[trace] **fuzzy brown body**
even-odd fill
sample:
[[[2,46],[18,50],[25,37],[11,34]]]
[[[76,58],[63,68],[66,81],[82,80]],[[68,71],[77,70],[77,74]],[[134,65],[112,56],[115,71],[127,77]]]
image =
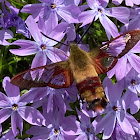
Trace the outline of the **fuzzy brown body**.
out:
[[[80,93],[80,95],[89,105],[89,109],[91,109],[91,108],[95,110],[104,108],[106,105],[106,100],[104,96],[104,90],[102,86],[101,82],[96,71],[95,66],[94,68],[94,63],[89,54],[81,49],[75,44],[71,44],[70,49],[71,47],[71,51],[70,55],[69,60],[68,60],[70,64],[70,68],[73,74],[74,79],[76,83],[76,85]]]

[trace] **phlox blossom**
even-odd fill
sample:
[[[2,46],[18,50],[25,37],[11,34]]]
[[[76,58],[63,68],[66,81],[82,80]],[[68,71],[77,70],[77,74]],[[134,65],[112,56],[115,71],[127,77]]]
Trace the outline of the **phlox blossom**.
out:
[[[0,109],[1,107],[0,114],[0,123],[2,123],[8,119],[11,115],[11,121],[12,131],[15,137],[17,134],[17,126],[22,134],[23,126],[23,119],[27,122],[33,125],[39,125],[39,126],[44,124],[45,119],[41,113],[35,108],[29,106],[25,106],[29,103],[29,100],[31,100],[31,96],[28,94],[26,94],[20,97],[20,93],[19,88],[15,86],[10,83],[10,79],[9,77],[5,77],[3,81],[3,87],[7,95],[7,96],[1,92],[0,93]]]
[[[34,58],[32,63],[31,68],[42,66],[47,64],[49,60],[50,60],[53,62],[56,62],[61,61],[66,59],[67,57],[63,51],[57,48],[53,47],[53,46],[57,44],[57,42],[47,38],[41,34],[41,31],[36,23],[35,22],[32,16],[29,16],[27,20],[26,19],[26,23],[28,27],[31,34],[35,41],[27,40],[20,39],[13,42],[12,45],[17,45],[21,47],[22,48],[16,49],[10,49],[10,52],[16,55],[22,56],[33,55],[31,54],[36,54]],[[63,38],[65,34],[64,32],[67,26],[67,23],[63,22],[62,22],[55,28],[52,31],[49,35],[45,32],[49,37],[54,38],[54,39],[59,41]],[[44,31],[44,30],[42,31],[43,33]],[[48,57],[49,59],[48,61]]]
[[[113,84],[108,78],[106,78],[103,83],[104,87],[105,93],[109,102],[107,106],[105,111],[106,115],[100,120],[96,127],[96,133],[103,131],[103,139],[107,139],[111,137],[112,134],[116,124],[117,121],[123,131],[128,134],[133,135],[135,134],[133,127],[134,126],[136,126],[139,130],[140,128],[138,123],[135,119],[135,118],[126,112],[125,103],[121,98],[122,93],[124,88],[123,80],[118,82],[114,85]]]
[[[90,10],[89,10],[82,12],[79,16],[79,21],[83,23],[82,24],[81,27],[87,24],[92,22],[94,19],[95,21],[99,18],[100,21],[102,25],[105,29],[107,35],[110,40],[110,36],[111,36],[115,37],[119,35],[118,32],[118,30],[116,26],[107,16],[114,17],[123,23],[128,23],[129,19],[129,14],[130,14],[129,10],[125,7],[118,7],[106,8],[107,4],[108,4],[108,0],[104,1],[94,0],[87,0],[87,2],[88,6],[92,9]]]

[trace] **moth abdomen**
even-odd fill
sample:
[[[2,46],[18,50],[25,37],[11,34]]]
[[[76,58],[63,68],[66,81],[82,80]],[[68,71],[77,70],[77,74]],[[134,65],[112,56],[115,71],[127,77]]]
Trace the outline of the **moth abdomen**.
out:
[[[101,110],[106,107],[107,103],[107,99],[106,99],[104,94],[104,90],[102,86],[101,82],[98,76],[93,76],[95,77],[89,77],[79,83],[78,82],[76,86],[77,86],[79,93],[80,91],[80,97],[81,95],[82,99],[86,100],[86,102],[87,102],[89,106],[88,108],[94,110],[94,111]]]

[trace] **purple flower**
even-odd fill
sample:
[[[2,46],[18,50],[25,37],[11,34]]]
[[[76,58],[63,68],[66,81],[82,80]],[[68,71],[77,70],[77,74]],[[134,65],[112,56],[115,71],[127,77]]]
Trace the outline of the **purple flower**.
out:
[[[17,55],[22,56],[30,55],[35,54],[36,54],[33,60],[31,67],[32,68],[45,65],[48,63],[48,57],[52,62],[56,62],[61,61],[66,59],[67,57],[63,51],[57,48],[53,47],[53,46],[57,44],[57,42],[47,38],[40,33],[41,32],[38,26],[35,22],[31,15],[30,15],[26,21],[26,23],[28,27],[31,34],[35,41],[26,40],[22,40],[22,39],[16,41],[11,44],[14,45],[18,45],[22,48],[16,49],[10,49],[10,52]],[[45,32],[48,36],[55,39],[59,41],[63,38],[65,34],[64,32],[67,26],[67,23],[63,22],[56,26],[49,35]],[[44,31],[45,30],[41,31],[44,32]],[[46,28],[48,27],[43,27]]]
[[[82,0],[70,0],[72,1],[65,0],[64,3],[66,5],[74,4],[78,6],[80,4],[82,4]]]
[[[130,108],[130,113],[133,114],[134,114],[139,111],[140,107],[140,103],[137,93],[134,92],[129,89],[128,89],[123,96],[122,99],[125,103],[125,107],[126,109]]]
[[[139,23],[140,15],[140,8],[135,6],[133,9],[131,7],[130,12],[130,19],[131,19],[128,23],[121,27],[121,32],[125,33],[126,32],[136,29],[140,29],[140,21]]]
[[[139,74],[140,72],[140,58],[139,56],[134,54],[135,53],[139,53],[140,51],[140,40],[131,50],[122,57],[120,59],[119,58],[117,63],[107,74],[110,79],[113,75],[115,75],[118,81],[122,79],[122,78],[126,76],[131,69],[133,67]]]
[[[140,91],[140,79],[139,75],[140,77],[139,73],[132,68],[129,72],[124,79],[125,83],[125,87],[129,89],[127,90],[122,98],[124,100],[126,109],[130,108],[131,115],[132,114],[134,114],[139,110],[140,106],[140,102],[138,96],[138,95]],[[130,103],[131,101],[131,105]]]
[[[43,106],[44,109],[48,112],[53,112],[57,106],[58,109],[64,113],[67,111],[65,110],[71,110],[70,106],[69,105],[70,102],[72,102],[76,101],[76,96],[77,98],[78,93],[77,89],[75,85],[72,85],[71,87],[64,89],[54,89],[49,87],[37,88],[33,88],[29,91],[33,94],[34,94],[34,99],[30,100],[32,102],[34,107],[38,107]]]
[[[87,0],[87,2],[88,6],[93,10],[89,10],[82,12],[79,16],[79,21],[83,23],[81,26],[81,27],[87,24],[92,22],[93,20],[97,20],[99,18],[100,21],[103,27],[104,27],[108,37],[110,40],[110,36],[111,36],[115,37],[119,35],[118,32],[118,30],[116,26],[107,16],[115,17],[117,19],[123,23],[128,23],[129,19],[129,17],[128,19],[130,13],[128,9],[125,7],[118,7],[108,8],[104,8],[107,6],[108,2],[108,0],[104,1],[100,2],[102,1],[94,0]]]
[[[47,139],[56,140],[74,140],[76,138],[77,132],[79,128],[79,122],[77,121],[76,120],[74,116],[72,116],[64,117],[64,114],[57,110],[57,107],[56,110],[53,112],[48,112],[50,113],[44,112],[44,115],[46,119],[46,127],[42,127],[34,126],[29,129],[26,133],[35,136],[30,140],[35,140],[39,139],[43,140]]]
[[[97,116],[100,112],[96,112],[92,110],[88,110],[87,107],[88,106],[87,102],[85,103],[80,102],[80,108],[82,113],[88,117],[92,117],[92,118]]]
[[[67,36],[67,37],[64,43],[67,44],[69,44],[73,41],[78,42],[80,39],[81,38],[79,34],[79,36],[77,34],[76,36],[75,28],[74,24],[69,24],[65,32]],[[62,44],[61,48],[65,53],[66,51],[66,53],[69,57],[70,53],[70,49],[69,46],[63,45]],[[79,48],[80,48],[86,51],[89,51],[89,45],[87,44],[78,44]],[[77,35],[78,36],[78,40],[77,37]]]
[[[139,5],[140,4],[140,0],[125,0],[126,5],[129,6],[133,7],[135,5],[133,4]],[[123,0],[112,0],[113,3],[117,5],[121,4]]]
[[[10,83],[10,79],[9,77],[5,77],[3,81],[3,86],[5,91],[7,95],[7,96],[4,94],[0,92],[0,108],[3,108],[0,111],[0,123],[2,123],[6,120],[11,116],[11,119],[12,131],[15,137],[17,133],[17,126],[20,130],[21,133],[23,129],[23,119],[29,123],[33,125],[40,125],[44,124],[45,119],[44,118],[42,114],[36,109],[32,107],[26,106],[27,102],[28,103],[30,102],[28,100],[32,98],[28,95],[30,94],[24,94],[24,95],[20,97],[20,93],[19,88],[15,86]]]
[[[107,78],[106,78],[103,83],[104,87],[105,93],[109,102],[109,103],[106,108],[105,112],[106,114],[97,125],[96,129],[97,133],[101,132],[103,129],[103,139],[107,139],[111,137],[112,134],[115,127],[116,121],[117,121],[121,128],[124,132],[129,134],[134,135],[135,133],[133,129],[134,124],[135,125],[139,128],[139,126],[137,122],[134,117],[126,113],[125,107],[125,103],[121,98],[121,97],[124,87],[123,81],[121,81],[117,82],[114,86],[113,83]]]
[[[65,0],[41,0],[39,1],[43,3],[34,4],[30,4],[26,5],[22,8],[21,12],[25,13],[29,13],[32,14],[33,18],[37,21],[39,20],[39,16],[40,17],[45,19],[46,22],[46,20],[50,21],[53,27],[52,29],[57,25],[59,20],[62,19],[64,19],[66,22],[71,23],[78,23],[78,19],[77,19],[79,14],[80,14],[81,11],[80,10],[76,5],[71,5],[65,6],[64,4]]]
[[[30,36],[30,34],[26,26],[25,25],[24,19],[23,21],[22,18],[18,16],[19,10],[20,9],[16,9],[18,8],[12,6],[7,0],[5,0],[3,1],[2,0],[2,5],[3,13],[1,14],[0,23],[0,27],[4,28],[2,29],[7,29],[14,26],[15,28],[16,26],[16,29],[17,33],[21,33],[25,36],[29,38]],[[9,8],[10,12],[6,9],[5,5]],[[5,1],[5,4],[4,2]]]
[[[79,121],[80,119],[80,128],[78,132],[76,132],[80,135],[74,140],[82,140],[80,139],[87,140],[98,140],[98,139],[95,134],[95,129],[97,122],[95,120],[91,123],[90,117],[87,116],[81,112],[77,110]]]
[[[5,40],[8,39],[12,39],[14,35],[13,34],[11,30],[7,29],[4,29],[0,30],[0,44],[3,45],[9,45],[11,44],[7,41]]]
[[[122,130],[119,124],[117,123],[116,122],[115,128],[111,137],[111,140],[136,140],[140,139],[140,131],[139,133],[140,130],[138,128],[134,127],[133,128],[135,132],[135,135],[128,134],[123,131]]]
[[[6,134],[2,135],[2,137],[0,139],[3,140],[18,140],[20,139],[16,139],[14,134],[13,133],[11,128]],[[17,136],[18,132],[18,130],[16,133]]]
[[[128,86],[128,90],[129,89],[133,92],[137,94],[140,93],[140,76],[138,72],[132,68],[129,72],[124,79],[125,81],[125,87],[127,88]]]

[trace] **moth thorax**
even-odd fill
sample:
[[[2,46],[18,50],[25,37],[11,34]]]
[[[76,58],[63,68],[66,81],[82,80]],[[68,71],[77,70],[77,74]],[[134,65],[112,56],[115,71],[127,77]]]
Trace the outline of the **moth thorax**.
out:
[[[82,63],[74,65],[73,66],[72,71],[73,69],[73,75],[76,83],[79,83],[85,80],[86,80],[90,77],[94,77],[98,76],[98,75],[93,65],[91,64],[85,64],[84,66],[84,63],[80,64]],[[88,80],[87,82],[89,82]]]

